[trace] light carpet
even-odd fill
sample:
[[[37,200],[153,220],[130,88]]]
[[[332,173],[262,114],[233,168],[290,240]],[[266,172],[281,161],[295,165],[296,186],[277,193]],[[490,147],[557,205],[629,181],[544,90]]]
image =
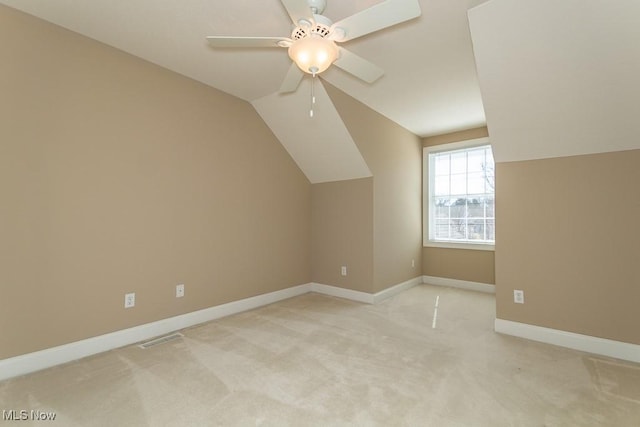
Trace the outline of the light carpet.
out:
[[[640,422],[640,366],[494,333],[495,303],[493,295],[421,284],[377,305],[367,305],[312,293],[181,331],[185,337],[146,349],[130,346],[0,383],[0,410],[53,411],[57,419],[48,425],[84,426],[491,426],[639,426]],[[44,421],[25,420],[18,425],[45,425]],[[438,297],[438,314],[434,329],[433,313]]]

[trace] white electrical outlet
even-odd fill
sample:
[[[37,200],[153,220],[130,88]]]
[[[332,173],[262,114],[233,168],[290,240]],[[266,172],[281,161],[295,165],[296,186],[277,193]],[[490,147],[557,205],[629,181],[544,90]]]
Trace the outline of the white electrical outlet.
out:
[[[514,290],[514,303],[523,304],[524,304],[524,291],[522,290]]]
[[[179,298],[184,297],[185,293],[185,291],[184,284],[180,284],[176,285],[176,298]]]
[[[347,276],[347,268],[346,266],[342,266],[341,269],[341,275],[343,276]]]
[[[125,296],[124,307],[126,308],[130,308],[135,306],[135,293],[126,293]]]

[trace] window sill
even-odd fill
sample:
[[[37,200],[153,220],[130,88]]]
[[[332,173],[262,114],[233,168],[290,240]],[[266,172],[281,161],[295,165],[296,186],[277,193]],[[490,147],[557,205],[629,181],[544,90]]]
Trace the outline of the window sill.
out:
[[[424,243],[424,247],[444,248],[451,249],[463,249],[474,250],[491,251],[495,251],[495,245],[490,244],[478,243],[470,243],[466,242],[462,243],[456,242],[433,241],[429,241]]]

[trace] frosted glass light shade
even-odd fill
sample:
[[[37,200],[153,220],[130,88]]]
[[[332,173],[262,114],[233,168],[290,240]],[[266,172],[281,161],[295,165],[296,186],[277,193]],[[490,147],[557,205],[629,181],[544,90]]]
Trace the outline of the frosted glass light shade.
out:
[[[295,41],[289,48],[288,53],[290,57],[302,71],[311,74],[316,74],[325,71],[336,59],[338,55],[338,49],[336,45],[333,41],[315,35],[311,35]]]

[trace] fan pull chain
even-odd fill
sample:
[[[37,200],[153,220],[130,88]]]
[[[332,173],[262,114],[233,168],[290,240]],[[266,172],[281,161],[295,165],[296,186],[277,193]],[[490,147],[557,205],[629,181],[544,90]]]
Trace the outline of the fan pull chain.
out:
[[[314,88],[314,82],[316,77],[316,73],[314,72],[312,73],[311,90],[311,98],[310,111],[310,115],[311,119],[314,115],[314,112],[313,107],[316,101],[315,99]]]

